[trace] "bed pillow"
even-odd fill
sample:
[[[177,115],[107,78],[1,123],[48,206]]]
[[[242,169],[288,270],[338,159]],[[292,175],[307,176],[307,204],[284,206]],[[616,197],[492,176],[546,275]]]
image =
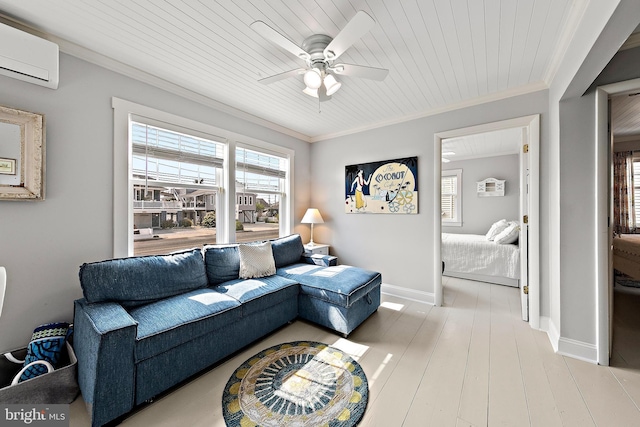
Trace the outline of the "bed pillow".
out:
[[[507,227],[496,236],[495,237],[494,242],[497,244],[511,244],[515,243],[518,239],[520,230],[520,225],[516,222],[509,222]]]
[[[505,220],[507,219],[502,219],[492,224],[492,225],[486,235],[487,240],[492,241],[494,240],[497,235],[505,229],[506,229],[509,224],[510,223]]]
[[[259,244],[244,244],[238,246],[240,262],[239,277],[245,279],[264,277],[274,275],[276,271],[272,248],[270,242],[266,242]]]

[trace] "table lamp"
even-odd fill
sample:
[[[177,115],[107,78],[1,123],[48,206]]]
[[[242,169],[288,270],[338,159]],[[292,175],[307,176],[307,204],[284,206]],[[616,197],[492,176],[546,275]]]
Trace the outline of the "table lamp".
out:
[[[311,238],[309,244],[314,246],[313,235],[313,228],[314,224],[324,223],[323,219],[318,209],[313,208],[309,208],[306,212],[301,221],[301,223],[307,224],[311,224]]]

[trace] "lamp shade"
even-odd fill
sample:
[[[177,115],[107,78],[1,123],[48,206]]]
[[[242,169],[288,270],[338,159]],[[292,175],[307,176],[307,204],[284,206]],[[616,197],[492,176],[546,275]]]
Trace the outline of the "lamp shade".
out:
[[[313,97],[318,98],[318,89],[310,89],[309,87],[305,87],[305,88],[303,91],[303,93]]]
[[[315,224],[324,223],[323,219],[318,209],[313,208],[309,208],[306,212],[301,221],[301,223],[310,224]]]
[[[326,88],[326,92],[328,96],[330,96],[337,92],[340,88],[342,84],[331,74],[327,74],[324,79],[324,83]]]
[[[304,82],[308,88],[313,89],[317,89],[321,86],[323,81],[321,73],[317,68],[311,68],[304,73],[304,79],[303,77]]]

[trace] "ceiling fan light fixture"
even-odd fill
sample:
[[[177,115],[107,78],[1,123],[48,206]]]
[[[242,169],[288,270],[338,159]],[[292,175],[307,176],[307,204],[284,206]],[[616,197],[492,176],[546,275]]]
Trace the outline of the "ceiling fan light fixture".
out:
[[[317,90],[322,84],[322,76],[320,70],[316,68],[311,68],[304,73],[304,82],[307,88]]]
[[[315,98],[318,98],[318,89],[312,89],[308,87],[306,87],[303,91],[304,94],[311,96]]]
[[[330,96],[336,93],[340,88],[342,84],[342,83],[337,80],[332,74],[327,74],[324,79],[324,83],[326,88],[326,92],[327,96]]]

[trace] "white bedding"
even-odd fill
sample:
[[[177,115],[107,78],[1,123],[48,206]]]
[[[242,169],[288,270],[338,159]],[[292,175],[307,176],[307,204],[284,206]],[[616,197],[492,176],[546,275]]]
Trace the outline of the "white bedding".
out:
[[[458,234],[442,233],[442,258],[445,263],[445,271],[503,277],[516,280],[520,278],[520,260],[519,247],[514,244],[498,244],[487,240],[484,235]]]

